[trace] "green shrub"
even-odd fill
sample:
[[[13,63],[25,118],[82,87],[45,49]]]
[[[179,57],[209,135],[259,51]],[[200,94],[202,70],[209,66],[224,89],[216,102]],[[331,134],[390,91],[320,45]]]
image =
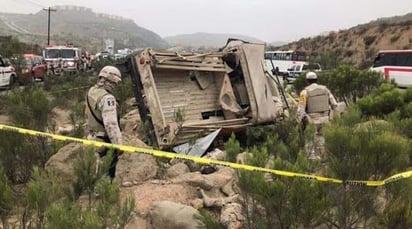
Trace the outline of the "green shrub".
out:
[[[393,35],[390,39],[390,43],[393,43],[399,40],[400,36],[401,35]]]
[[[62,187],[61,183],[55,174],[51,173],[47,174],[38,167],[33,167],[33,176],[32,180],[28,183],[26,195],[26,200],[28,216],[31,218],[30,222],[34,221],[37,228],[42,228],[47,224],[46,215],[46,210],[53,202],[57,200],[63,196],[61,191]]]
[[[6,98],[7,112],[15,124],[22,126],[26,128],[38,130],[44,130],[47,128],[50,114],[52,109],[52,106],[45,92],[41,88],[37,87],[33,87],[29,88],[26,88],[22,91],[17,91]]]
[[[401,108],[404,104],[403,93],[397,89],[394,85],[385,83],[376,91],[370,95],[359,100],[357,104],[363,114],[369,116],[380,116],[386,115],[394,111],[399,108]]]
[[[369,46],[375,41],[376,37],[377,36],[365,36],[363,39],[364,43],[367,48]]]
[[[232,162],[236,162],[236,157],[240,152],[241,154],[241,149],[239,141],[237,141],[235,136],[233,132],[231,135],[231,136],[228,141],[224,143],[224,147],[226,152],[226,161]]]
[[[8,132],[0,132],[0,162],[4,169],[4,171],[7,176],[13,184],[17,184],[26,183],[30,179],[33,166],[42,166],[43,156],[47,152],[42,152],[39,147],[42,145],[38,144],[44,142],[40,138],[25,136],[18,133]]]
[[[13,209],[15,201],[14,200],[12,191],[9,180],[8,179],[4,172],[2,167],[0,165],[0,215],[0,219],[4,228],[8,228],[8,219]]]
[[[353,51],[351,50],[347,50],[345,54],[346,57],[351,57],[353,55]]]

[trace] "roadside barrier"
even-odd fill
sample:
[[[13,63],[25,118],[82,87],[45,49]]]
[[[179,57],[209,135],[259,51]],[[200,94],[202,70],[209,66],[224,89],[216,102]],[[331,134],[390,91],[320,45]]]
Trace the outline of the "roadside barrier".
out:
[[[385,179],[377,181],[365,180],[343,180],[314,175],[271,169],[223,161],[187,155],[168,152],[147,148],[137,147],[107,143],[59,135],[22,128],[0,124],[0,130],[19,133],[24,135],[28,135],[46,137],[59,141],[76,142],[88,146],[105,147],[122,150],[122,151],[130,153],[142,153],[151,155],[155,157],[159,157],[173,159],[180,159],[189,160],[199,164],[209,164],[224,166],[247,171],[255,171],[269,173],[280,176],[294,177],[312,180],[322,182],[326,182],[338,184],[358,185],[365,186],[382,186],[402,179],[406,179],[412,177],[412,170],[396,174]]]

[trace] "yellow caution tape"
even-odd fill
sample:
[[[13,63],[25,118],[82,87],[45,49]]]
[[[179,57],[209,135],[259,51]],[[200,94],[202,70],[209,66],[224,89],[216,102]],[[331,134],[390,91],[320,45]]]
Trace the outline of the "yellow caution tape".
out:
[[[47,137],[60,141],[68,141],[80,143],[89,146],[115,148],[125,152],[134,153],[138,152],[147,154],[158,157],[173,159],[180,159],[189,160],[199,164],[211,164],[223,166],[249,171],[256,171],[270,173],[280,176],[294,177],[324,182],[353,185],[372,186],[380,186],[403,179],[410,178],[412,175],[412,170],[396,174],[386,179],[379,181],[348,180],[345,181],[338,179],[300,173],[279,170],[271,169],[248,165],[234,163],[225,161],[221,161],[212,159],[168,152],[147,148],[128,146],[108,143],[90,140],[71,137],[32,130],[21,128],[0,124],[0,130],[10,131],[27,135]]]
[[[296,101],[296,99],[289,93],[287,93],[288,96],[295,105],[298,105],[298,101]]]

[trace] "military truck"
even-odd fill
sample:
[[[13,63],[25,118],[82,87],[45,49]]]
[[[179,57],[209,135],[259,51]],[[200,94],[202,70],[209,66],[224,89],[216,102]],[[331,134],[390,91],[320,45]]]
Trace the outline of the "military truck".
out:
[[[135,96],[142,122],[146,127],[153,144],[162,149],[167,149],[173,146],[191,141],[220,129],[219,135],[227,135],[234,131],[244,131],[248,126],[269,124],[277,121],[282,117],[285,106],[279,91],[266,68],[264,57],[264,44],[250,43],[233,39],[229,39],[224,47],[216,51],[206,53],[180,52],[147,48],[137,54],[130,57],[128,61],[129,68],[133,83]]]

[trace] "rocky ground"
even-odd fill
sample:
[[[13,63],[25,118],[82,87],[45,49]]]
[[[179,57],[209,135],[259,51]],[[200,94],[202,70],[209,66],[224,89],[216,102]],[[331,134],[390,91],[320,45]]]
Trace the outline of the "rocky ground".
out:
[[[241,228],[244,220],[236,186],[236,171],[226,167],[215,167],[212,173],[202,174],[202,166],[191,164],[186,161],[174,160],[167,162],[158,160],[150,155],[135,153],[125,153],[120,158],[117,168],[116,182],[121,186],[122,199],[132,194],[136,201],[133,219],[126,228],[157,229],[174,229],[197,228],[198,222],[195,217],[199,213],[199,209],[205,209],[216,215],[220,222],[228,228]],[[60,149],[58,153],[51,157],[47,164],[47,169],[56,169],[68,183],[73,179],[73,163],[82,146],[77,143],[70,143]],[[132,109],[121,121],[124,128],[124,144],[139,147],[149,147],[139,139],[138,128],[140,119],[136,109]],[[68,120],[68,113],[59,109],[54,109],[55,118],[58,130],[63,132],[71,129]],[[225,157],[224,152],[217,149],[210,154],[212,158],[221,159]]]

